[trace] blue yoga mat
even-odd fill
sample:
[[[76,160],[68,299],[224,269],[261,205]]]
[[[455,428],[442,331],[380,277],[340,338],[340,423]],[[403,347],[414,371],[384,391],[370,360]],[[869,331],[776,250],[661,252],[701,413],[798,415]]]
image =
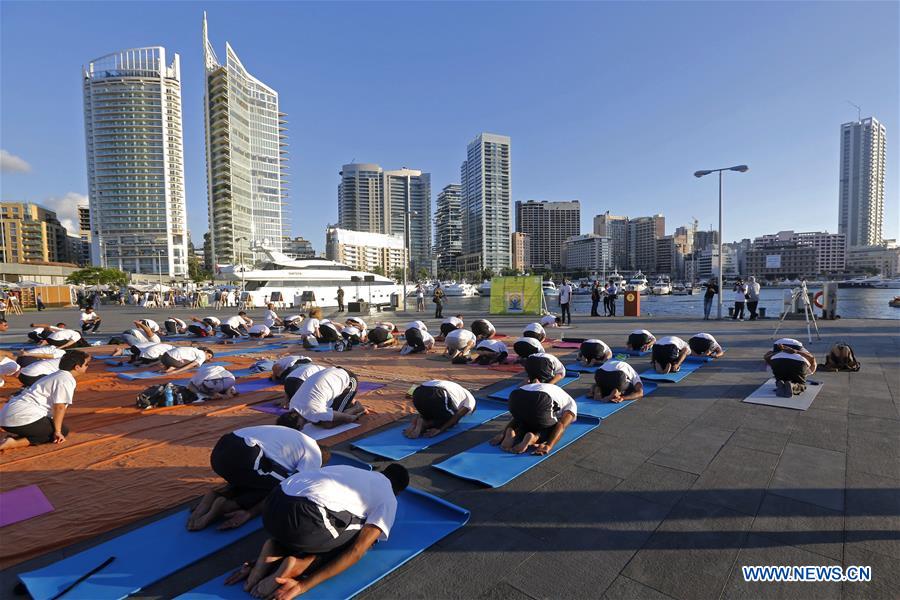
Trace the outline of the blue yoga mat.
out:
[[[137,372],[136,373],[122,372],[118,372],[117,377],[127,380],[140,380],[149,379],[168,378],[172,376],[170,373],[162,373],[154,368],[154,370]],[[227,366],[229,363],[221,362],[212,362],[203,364],[210,365]]]
[[[509,482],[596,428],[600,425],[600,419],[588,416],[580,416],[567,427],[563,435],[548,455],[540,456],[529,454],[511,454],[485,442],[467,450],[433,466],[438,469],[461,478],[479,482],[491,487],[499,487]]]
[[[235,389],[240,393],[247,393],[264,390],[272,388],[281,388],[283,384],[277,381],[273,381],[267,377],[255,379],[240,382],[236,384]]]
[[[179,511],[40,569],[18,575],[35,600],[45,600],[53,597],[80,577],[113,556],[115,560],[103,570],[80,583],[71,591],[65,594],[65,600],[116,600],[134,593],[204,558],[258,530],[262,526],[261,518],[257,518],[234,530],[220,531],[213,526],[199,532],[189,532],[185,526],[190,511]],[[347,455],[333,454],[330,464],[344,464],[371,470],[371,466]],[[166,560],[148,560],[148,552]]]
[[[435,543],[465,525],[469,518],[469,512],[442,499],[414,488],[407,488],[398,498],[398,508],[394,525],[386,542],[379,542],[354,565],[344,572],[326,581],[302,595],[303,600],[323,600],[348,599],[358,594],[413,558]],[[227,574],[218,577],[183,595],[179,596],[177,600],[249,600],[250,596],[240,585],[224,586],[224,580]]]
[[[585,415],[595,417],[602,420],[621,410],[635,402],[634,400],[615,403],[589,399],[584,395],[576,398],[579,416]],[[654,382],[642,382],[644,389],[644,396],[651,394],[657,389],[658,384]]]
[[[465,416],[452,428],[434,437],[428,438],[422,437],[415,439],[406,438],[403,434],[408,424],[397,426],[353,443],[354,447],[379,456],[394,460],[401,460],[420,451],[435,445],[507,413],[507,407],[489,400],[478,400],[476,411]]]
[[[223,357],[247,354],[277,350],[285,347],[288,344],[282,343],[278,343],[276,344],[270,344],[253,347],[246,347],[237,349],[214,352],[216,357]]]
[[[638,351],[622,348],[612,349],[613,358],[614,357],[619,354],[622,354],[634,357],[641,357],[650,355],[653,351]]]
[[[499,400],[508,400],[510,395],[516,388],[521,387],[522,383],[516,383],[496,392],[489,394],[488,398]],[[560,387],[563,387],[579,379],[581,375],[578,373],[574,373],[570,375],[568,374],[556,384]]]
[[[566,364],[565,366],[567,373],[584,373],[593,374],[599,369],[601,365],[597,365],[587,366],[580,363]]]
[[[640,374],[641,379],[646,380],[663,381],[676,383],[679,382],[698,369],[705,363],[698,361],[693,361],[685,360],[682,364],[680,369],[677,373],[659,374],[652,368]]]
[[[706,363],[711,362],[716,359],[710,356],[690,355],[686,358],[685,362]]]

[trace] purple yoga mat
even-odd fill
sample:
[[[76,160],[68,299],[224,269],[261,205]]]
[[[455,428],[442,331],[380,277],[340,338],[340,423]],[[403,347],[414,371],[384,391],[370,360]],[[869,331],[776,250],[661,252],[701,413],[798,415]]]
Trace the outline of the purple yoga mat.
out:
[[[0,494],[0,527],[2,527],[32,518],[52,511],[55,509],[37,485],[30,485],[5,492]]]
[[[252,405],[248,407],[254,410],[279,416],[288,412],[287,409],[283,409],[275,404],[267,403]],[[376,390],[385,387],[385,384],[381,384],[368,382],[360,382],[357,393],[360,394]]]

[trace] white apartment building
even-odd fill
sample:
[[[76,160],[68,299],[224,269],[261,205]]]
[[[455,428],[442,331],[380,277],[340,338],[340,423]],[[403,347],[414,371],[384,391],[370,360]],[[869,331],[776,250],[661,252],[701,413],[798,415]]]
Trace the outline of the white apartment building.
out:
[[[83,68],[84,117],[89,200],[90,236],[93,265],[117,268],[133,274],[149,274],[174,278],[187,276],[188,265],[183,147],[180,58],[176,53],[169,62],[164,47],[148,47],[123,50],[94,60]]]
[[[261,258],[261,253],[250,252],[252,247],[262,245],[281,252],[284,237],[289,235],[289,225],[285,214],[287,190],[286,181],[286,122],[280,110],[278,93],[248,72],[230,45],[225,45],[226,63],[221,65],[208,38],[206,14],[203,15],[203,37],[205,76],[204,96],[209,224],[214,262],[218,264],[233,264],[238,257]]]
[[[847,248],[846,235],[842,233],[833,234],[826,232],[796,232],[788,230],[772,234],[768,234],[754,239],[754,247],[762,247],[768,245],[781,245],[785,243],[795,243],[801,245],[814,247],[817,251],[816,268],[818,273],[842,273],[846,271],[847,263]]]
[[[392,276],[395,270],[403,268],[407,255],[403,238],[399,236],[378,233],[354,231],[330,226],[326,231],[326,257],[330,260],[336,261],[350,266],[357,270],[371,272],[379,270],[388,276]]]
[[[610,238],[611,250],[611,257],[613,268],[620,269],[625,269],[629,267],[628,258],[627,231],[628,227],[628,217],[612,215],[608,211],[595,216],[593,220],[593,233],[598,236]]]
[[[602,275],[611,270],[611,242],[610,238],[589,233],[570,237],[562,244],[562,260],[567,271],[584,270],[593,275]]]
[[[882,245],[883,227],[886,136],[886,129],[877,119],[870,117],[862,120],[841,124],[841,153],[839,187],[839,233],[846,235],[848,247]]]
[[[511,188],[511,142],[509,137],[488,133],[480,133],[467,147],[467,157],[461,166],[461,203],[463,236],[459,270],[469,273],[487,268],[496,272],[511,266],[510,234]]]

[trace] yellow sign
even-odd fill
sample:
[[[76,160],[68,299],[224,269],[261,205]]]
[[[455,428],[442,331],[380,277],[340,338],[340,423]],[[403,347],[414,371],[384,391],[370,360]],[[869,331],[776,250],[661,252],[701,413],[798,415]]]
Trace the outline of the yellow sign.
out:
[[[521,277],[493,277],[491,283],[490,314],[527,314],[540,315],[542,308],[542,285],[540,276],[523,276]]]

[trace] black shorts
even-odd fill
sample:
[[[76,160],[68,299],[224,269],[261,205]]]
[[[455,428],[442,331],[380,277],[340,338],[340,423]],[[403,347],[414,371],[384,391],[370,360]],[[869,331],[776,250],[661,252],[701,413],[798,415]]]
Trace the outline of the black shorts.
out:
[[[650,342],[651,338],[646,334],[633,333],[629,335],[627,345],[630,349],[635,350],[641,350],[644,346]]]
[[[580,344],[579,352],[579,356],[588,360],[595,360],[602,359],[604,355],[604,350],[602,345],[595,342],[584,342]]]
[[[457,329],[455,325],[451,323],[442,323],[440,327],[440,331],[442,336],[446,337],[449,333]]]
[[[4,430],[16,438],[27,438],[31,444],[36,445],[50,443],[54,442],[54,425],[51,417],[42,417],[41,419],[23,426],[13,426],[3,427]],[[64,424],[61,429],[63,435],[67,436],[69,432],[68,427]]]
[[[357,345],[361,343],[361,339],[359,335],[355,334],[351,335],[351,334],[344,333],[342,336],[345,342],[352,346]]]
[[[706,354],[712,348],[712,341],[706,338],[694,336],[688,340],[688,345],[693,353],[700,355]]]
[[[537,332],[531,331],[523,331],[523,337],[527,337],[535,339],[541,342],[545,339],[545,335]]]
[[[285,494],[279,485],[268,496],[263,514],[263,527],[272,538],[283,546],[294,556],[329,553],[341,549],[354,540],[364,524],[363,520],[345,511],[337,512],[326,509],[303,497],[296,497]]]
[[[35,376],[26,375],[20,372],[18,376],[19,381],[22,383],[23,387],[29,387],[37,381],[47,375],[33,375]]]
[[[673,344],[655,344],[652,348],[652,356],[653,362],[661,365],[674,364],[678,359],[680,353],[677,347]]]
[[[554,403],[550,396],[544,392],[538,391],[528,391],[518,387],[510,395],[508,403],[509,411],[512,416],[516,431],[535,433],[542,436],[547,434],[558,423],[554,413]]]
[[[327,324],[319,326],[320,335],[317,339],[320,343],[324,342],[328,343],[340,341],[342,338],[336,327]]]
[[[45,339],[49,336],[49,333],[44,333],[48,331],[45,329],[39,333],[34,331],[30,331],[27,335],[29,339],[35,342],[39,342]]]
[[[424,342],[424,337],[421,331],[417,328],[411,328],[405,331],[405,335],[406,345],[410,346],[417,352],[425,351],[426,349]]]
[[[345,369],[350,377],[350,382],[343,392],[333,399],[330,406],[334,411],[343,412],[353,401],[358,389],[358,380],[357,376],[348,370]]]
[[[292,398],[297,391],[302,385],[306,380],[298,377],[289,377],[284,380],[284,390],[285,394],[288,399]]]
[[[386,329],[382,327],[377,327],[369,332],[368,337],[368,341],[373,344],[381,344],[388,341],[392,336],[391,332]]]
[[[167,353],[164,353],[159,360],[161,364],[167,368],[171,368],[178,369],[186,366],[190,362],[176,359]]]
[[[44,359],[36,356],[19,356],[16,360],[21,369],[29,365]]]
[[[163,323],[168,335],[174,335],[179,333],[178,329],[179,327],[177,322],[172,320],[167,320]]]
[[[192,334],[199,337],[207,337],[210,335],[209,331],[205,328],[197,324],[192,324],[187,326],[187,331]]]
[[[531,355],[535,353],[541,352],[541,350],[534,347],[533,345],[523,341],[517,341],[513,345],[514,350],[518,356],[524,358]]]
[[[454,416],[455,412],[452,406],[449,394],[446,390],[440,387],[432,386],[423,386],[419,385],[415,390],[413,394],[413,404],[419,414],[422,418],[433,426],[441,426]]]
[[[482,319],[474,320],[471,326],[471,330],[477,337],[486,338],[491,338],[495,333],[493,326],[487,321]]]
[[[601,398],[609,395],[614,389],[625,395],[634,391],[634,385],[627,385],[627,378],[624,372],[616,370],[609,371],[607,370],[599,369],[594,374],[595,383],[599,387]]]
[[[225,324],[220,325],[220,330],[223,335],[226,339],[231,339],[236,338],[241,336],[241,332],[232,326]]]
[[[770,360],[770,364],[774,377],[779,380],[783,380],[799,384],[806,384],[806,376],[810,374],[810,368],[806,361],[784,358]]]
[[[508,352],[497,352],[487,349],[476,349],[478,355],[475,360],[476,364],[483,365],[487,365],[505,362],[508,356]]]
[[[250,509],[263,500],[280,482],[291,474],[285,468],[266,457],[259,446],[248,446],[243,438],[231,432],[221,437],[214,447],[210,456],[210,463],[213,470],[230,485],[222,494],[235,502],[244,509]]]

